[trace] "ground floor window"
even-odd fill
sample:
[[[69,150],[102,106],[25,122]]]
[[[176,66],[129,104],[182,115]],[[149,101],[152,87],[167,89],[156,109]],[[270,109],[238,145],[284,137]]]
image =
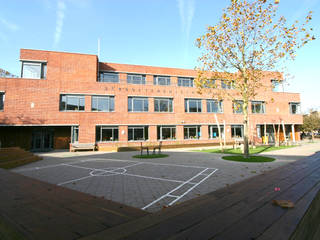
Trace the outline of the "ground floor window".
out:
[[[208,129],[209,133],[209,138],[215,139],[213,138],[219,138],[219,134],[218,127],[217,125],[211,125],[211,127],[210,125]],[[224,126],[220,126],[221,136],[223,139],[224,137]]]
[[[184,126],[184,139],[199,139],[201,136],[201,127],[199,126]]]
[[[96,126],[96,141],[99,142],[117,141],[119,140],[119,130],[118,126]]]
[[[232,138],[243,138],[243,125],[231,125],[231,134]]]
[[[157,139],[160,140],[175,140],[176,138],[176,126],[158,126],[157,129]]]
[[[0,111],[4,109],[4,103],[5,93],[4,92],[0,92]]]
[[[135,141],[144,140],[148,140],[148,126],[129,126],[128,129],[128,141]]]
[[[79,126],[72,126],[71,129],[71,142],[74,143],[78,142],[79,134]]]

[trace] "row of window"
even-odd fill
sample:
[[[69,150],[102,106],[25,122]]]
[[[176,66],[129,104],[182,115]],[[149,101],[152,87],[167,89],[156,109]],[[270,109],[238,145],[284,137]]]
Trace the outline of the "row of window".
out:
[[[119,141],[119,126],[96,126],[96,141],[100,142]],[[148,131],[149,126],[128,126],[128,141],[133,141],[148,140],[149,136]],[[157,126],[157,140],[176,140],[176,126],[167,125],[169,126]],[[197,125],[191,125],[189,126],[184,126],[184,139],[201,139],[201,126]],[[231,125],[231,134],[232,138],[243,138],[243,125]],[[210,125],[208,129],[209,138],[212,139],[219,138],[219,131],[217,125]],[[223,138],[225,133],[224,132],[224,127],[220,126],[221,137]]]
[[[60,111],[85,111],[85,96],[81,95],[60,95]],[[114,96],[92,96],[92,102],[91,109],[92,111],[111,112],[115,110],[114,103]],[[147,97],[128,97],[128,112],[149,112],[149,103]],[[154,112],[173,112],[173,98],[154,98]],[[203,112],[202,107],[202,99],[185,99],[185,112],[190,113],[198,113]],[[206,100],[207,112],[212,113],[223,113],[223,101],[214,100],[214,99],[212,100]],[[266,112],[265,107],[265,101],[251,101],[251,112],[254,114],[263,114]],[[237,100],[233,102],[233,113],[239,114],[243,114],[243,101]],[[291,114],[300,114],[300,103],[289,103],[290,111]]]

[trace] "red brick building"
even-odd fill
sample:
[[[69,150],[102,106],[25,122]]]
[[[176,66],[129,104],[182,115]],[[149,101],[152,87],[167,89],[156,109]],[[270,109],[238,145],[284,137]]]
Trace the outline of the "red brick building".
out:
[[[0,78],[0,139],[2,147],[13,146],[19,146],[37,151],[42,150],[69,148],[69,142],[90,143],[96,143],[100,150],[117,147],[138,146],[142,140],[152,143],[162,141],[162,145],[201,144],[217,144],[219,134],[215,118],[215,113],[220,124],[222,136],[228,143],[243,135],[243,116],[240,110],[233,109],[233,101],[225,99],[221,101],[213,98],[215,89],[210,93],[199,95],[193,81],[197,74],[194,70],[133,65],[100,62],[96,55],[22,49],[20,54],[21,68],[21,78]],[[285,127],[286,136],[293,141],[299,140],[299,127],[302,123],[302,116],[299,112],[300,104],[300,95],[296,93],[277,92],[271,75],[262,80],[266,86],[256,98],[249,105],[250,132],[255,141],[260,141],[264,134],[270,143],[274,141],[274,133],[281,121]],[[222,81],[216,80],[220,87],[229,88]],[[228,89],[232,93],[236,90]],[[282,126],[281,133],[283,138]]]

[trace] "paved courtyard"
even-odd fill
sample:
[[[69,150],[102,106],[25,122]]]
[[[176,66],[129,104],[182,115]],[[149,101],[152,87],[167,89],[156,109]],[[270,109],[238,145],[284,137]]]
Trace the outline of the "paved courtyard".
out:
[[[181,152],[173,151],[167,152],[170,157],[157,159],[141,159],[131,158],[138,153],[136,152],[102,153],[78,152],[74,153],[64,152],[43,153],[44,160],[26,165],[12,170],[27,176],[58,185],[135,207],[151,212],[157,211],[161,209],[213,191],[223,187],[227,187],[233,183],[243,180],[297,160],[311,154],[320,149],[320,143],[314,144],[307,144],[301,147],[270,152],[265,155],[271,155],[278,160],[270,163],[242,163],[222,160],[220,154],[214,154],[194,152]],[[294,157],[294,152],[299,153]]]

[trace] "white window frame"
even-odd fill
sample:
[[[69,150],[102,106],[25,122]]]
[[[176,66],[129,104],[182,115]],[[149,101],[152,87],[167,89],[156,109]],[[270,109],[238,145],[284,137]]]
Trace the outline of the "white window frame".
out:
[[[185,98],[185,112],[188,113],[202,113],[202,99],[201,99]],[[197,108],[197,112],[190,112],[190,101],[196,101]],[[200,104],[200,112],[198,111],[199,107],[199,102]],[[187,110],[186,108],[187,105]]]
[[[263,101],[251,101],[251,110],[252,114],[265,114],[266,112],[265,106],[265,102]],[[255,110],[257,104],[261,104],[261,108],[262,112],[256,112],[256,108]]]
[[[216,128],[218,132],[218,134],[219,134],[218,127],[218,125],[209,125],[209,139],[215,139],[219,138],[219,135],[216,136],[217,137],[213,137],[213,129]],[[220,125],[221,138],[224,138],[225,137],[224,126],[222,126]]]
[[[47,62],[35,61],[29,60],[31,61],[24,60],[22,61],[21,62],[21,78],[34,79],[46,79],[47,77]],[[38,66],[40,71],[39,72],[39,77],[25,77],[24,74],[24,66],[25,64],[29,65]]]
[[[128,112],[149,112],[149,104],[148,97],[137,97],[129,96],[128,99]],[[143,102],[143,111],[135,111],[134,108],[134,100],[139,100]],[[132,99],[131,104],[131,111],[129,111],[129,99]],[[146,111],[144,110],[145,102],[147,102],[147,107],[148,109]]]
[[[114,100],[114,96],[108,96],[98,95],[94,95],[92,96],[91,97],[91,111],[94,112],[113,112],[116,110],[110,110],[110,105],[111,107],[110,101],[113,101],[113,106],[115,106]],[[93,100],[95,97],[98,101],[97,103],[99,106],[99,99],[108,99],[108,103],[107,110],[105,111],[97,110],[93,110]]]
[[[149,139],[149,136],[146,136],[145,129],[146,128],[148,128],[148,126],[128,126],[128,141],[145,141]],[[136,134],[134,133],[136,129],[142,129],[143,131],[143,139],[136,140],[134,136]],[[132,133],[133,139],[131,140],[129,140],[129,130],[133,129],[131,130],[133,130],[133,135]],[[148,133],[149,135],[149,130]]]
[[[194,78],[188,77],[178,77],[178,86],[187,87],[194,87]]]
[[[184,133],[185,133],[185,129],[187,129],[187,132],[188,138],[185,137],[185,134],[184,135],[184,140],[197,139],[201,139],[201,126],[199,125],[187,125],[189,126],[184,126]],[[190,129],[192,128],[196,128],[196,135],[197,135],[196,138],[190,138]],[[198,134],[198,133],[200,133],[200,137]]]
[[[59,107],[59,111],[66,112],[84,112],[85,110],[85,95],[73,94],[60,94]],[[74,97],[78,97],[78,109],[80,106],[80,99],[83,99],[84,101],[84,107],[83,105],[84,109],[82,110],[67,110],[67,106],[68,98],[72,97],[70,98]],[[61,101],[63,96],[67,97],[66,98],[66,102],[65,109],[61,109]]]
[[[164,86],[168,86],[171,85],[171,77],[169,76],[163,76],[157,75],[155,76],[154,77],[154,85]],[[159,79],[165,79],[163,80],[167,83],[165,84],[159,84]]]
[[[130,84],[145,85],[146,83],[146,76],[142,74],[127,74],[127,83]],[[135,78],[139,78],[138,80],[136,79],[132,79]]]
[[[101,71],[99,74],[99,82],[112,83],[118,83],[120,82],[119,77],[119,73],[115,72],[107,72]],[[105,79],[104,76],[104,75],[109,76],[107,75],[114,77],[116,76],[116,81],[112,81],[106,80],[108,81],[102,81]],[[102,75],[103,77],[100,76]],[[108,79],[107,77],[106,79]]]
[[[223,102],[221,99],[220,101],[216,99],[207,99],[206,103],[207,105],[207,112],[210,113],[223,113]],[[218,110],[217,112],[211,111],[208,110],[212,110],[213,106],[212,108],[212,104],[216,104],[214,103],[218,104]],[[208,109],[208,105],[209,103],[209,107]]]
[[[157,139],[160,140],[176,140],[176,134],[177,134],[176,130],[176,126],[168,125],[162,125],[157,127],[160,128],[160,136],[157,136]],[[163,128],[167,128],[170,129],[170,138],[164,139],[162,138],[162,134]],[[175,131],[175,135],[173,138],[173,128]],[[158,133],[158,128],[157,131]]]
[[[117,126],[108,126],[98,125],[95,127],[100,127],[100,137],[98,142],[100,143],[107,142],[115,142],[119,141],[119,127]],[[116,139],[114,138],[115,134],[115,130],[118,130],[118,140],[102,141],[102,131],[105,130],[109,130],[107,129],[112,130],[112,139]]]
[[[163,113],[167,112],[173,112],[173,99],[171,98],[154,98],[154,112],[165,112]],[[167,103],[168,111],[161,111],[160,106],[160,101],[166,101]],[[156,105],[158,105],[158,110],[160,111],[156,111]],[[170,110],[170,103],[171,105],[171,111]]]
[[[231,125],[231,136],[234,140],[236,138],[240,139],[243,139],[244,135],[244,126],[239,124],[234,124],[236,125]],[[233,136],[236,130],[234,129],[237,128],[241,128],[241,135],[243,136],[237,137],[238,136]]]
[[[296,115],[301,114],[301,106],[300,102],[289,102],[289,110],[290,114]],[[293,113],[292,110],[292,106],[295,105],[296,105],[297,111],[296,109],[296,113]]]

